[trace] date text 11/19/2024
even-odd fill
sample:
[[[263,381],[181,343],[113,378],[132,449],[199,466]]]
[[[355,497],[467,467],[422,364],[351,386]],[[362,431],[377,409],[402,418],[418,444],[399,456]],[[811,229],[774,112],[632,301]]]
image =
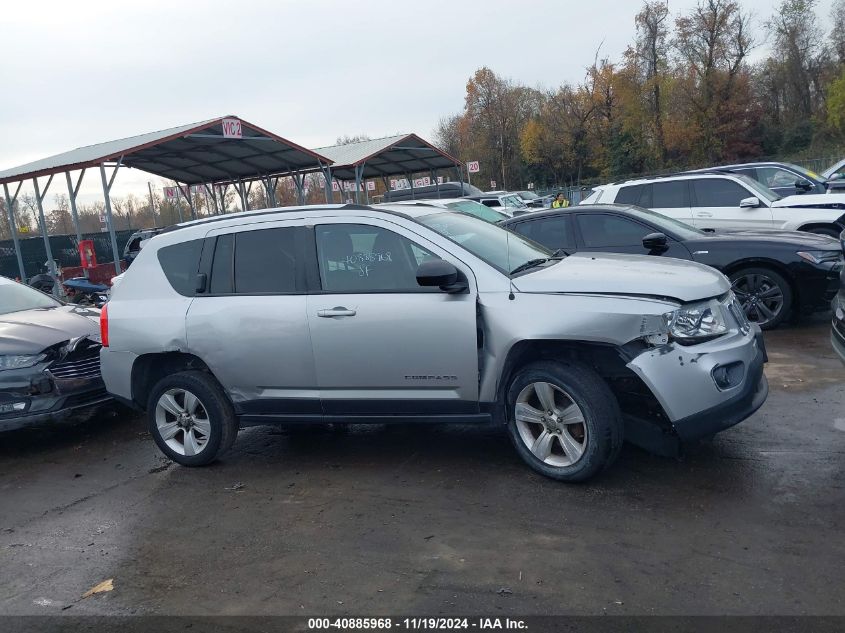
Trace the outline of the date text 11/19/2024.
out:
[[[524,620],[516,618],[483,617],[467,618],[460,617],[454,618],[432,617],[382,618],[352,617],[340,618],[309,618],[307,625],[308,630],[329,630],[333,629],[348,630],[459,630],[523,630],[528,628]]]

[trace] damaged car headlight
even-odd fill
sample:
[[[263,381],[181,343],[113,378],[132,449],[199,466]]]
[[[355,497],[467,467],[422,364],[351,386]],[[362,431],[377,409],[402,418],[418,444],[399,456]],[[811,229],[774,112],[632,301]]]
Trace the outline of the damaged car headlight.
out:
[[[33,366],[45,358],[45,354],[37,354],[35,355],[0,355],[0,370],[22,369]]]
[[[716,299],[688,305],[663,315],[670,337],[681,344],[693,344],[709,340],[728,332],[728,326],[721,305]]]

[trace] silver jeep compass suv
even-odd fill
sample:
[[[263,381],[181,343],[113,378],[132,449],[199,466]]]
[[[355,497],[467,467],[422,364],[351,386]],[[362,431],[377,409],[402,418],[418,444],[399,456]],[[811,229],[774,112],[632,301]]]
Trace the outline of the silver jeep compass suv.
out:
[[[565,481],[583,481],[614,462],[624,439],[663,454],[676,452],[683,443],[710,436],[745,419],[763,404],[768,391],[762,368],[766,358],[760,331],[745,320],[722,273],[696,263],[643,256],[553,253],[520,236],[473,217],[431,206],[335,206],[280,209],[221,216],[177,225],[150,240],[116,289],[102,316],[102,372],[109,393],[148,412],[151,432],[162,452],[182,465],[205,465],[230,448],[241,425],[295,422],[373,423],[427,421],[505,424],[520,456],[541,474]]]

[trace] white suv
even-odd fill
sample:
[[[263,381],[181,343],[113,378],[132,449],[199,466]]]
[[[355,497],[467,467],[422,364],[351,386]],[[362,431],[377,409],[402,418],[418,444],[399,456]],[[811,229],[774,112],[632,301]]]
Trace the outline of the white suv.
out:
[[[581,204],[609,203],[637,205],[683,221],[702,229],[769,229],[800,230],[837,237],[845,227],[845,195],[836,194],[791,196],[782,198],[756,181],[743,175],[715,171],[706,173],[684,174],[655,178],[634,180],[597,187]]]

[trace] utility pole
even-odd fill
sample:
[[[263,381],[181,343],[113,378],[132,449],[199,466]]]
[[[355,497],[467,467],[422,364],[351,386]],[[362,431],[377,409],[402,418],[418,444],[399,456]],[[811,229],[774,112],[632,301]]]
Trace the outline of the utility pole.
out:
[[[152,216],[154,227],[157,227],[157,223],[154,202],[154,198],[150,181],[148,181],[148,187],[150,202],[150,208]]]

